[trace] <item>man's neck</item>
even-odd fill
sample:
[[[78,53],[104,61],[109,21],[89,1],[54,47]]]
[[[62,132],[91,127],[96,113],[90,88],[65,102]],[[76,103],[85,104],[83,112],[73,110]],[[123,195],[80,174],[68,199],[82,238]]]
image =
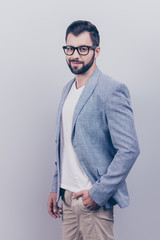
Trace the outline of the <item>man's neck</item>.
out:
[[[77,89],[85,85],[86,85],[87,82],[90,77],[93,73],[96,68],[96,65],[93,65],[88,71],[83,74],[77,75],[75,75],[76,81],[76,87]]]

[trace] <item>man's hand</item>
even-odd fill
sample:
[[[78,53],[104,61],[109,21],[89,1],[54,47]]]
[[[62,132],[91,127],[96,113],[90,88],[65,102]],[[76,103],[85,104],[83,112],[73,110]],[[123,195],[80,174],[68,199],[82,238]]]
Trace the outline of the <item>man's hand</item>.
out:
[[[84,206],[90,210],[94,210],[100,207],[97,203],[93,201],[89,194],[89,191],[87,190],[82,190],[82,191],[75,193],[72,198],[75,199],[79,197],[82,197],[82,199]]]
[[[55,193],[51,192],[48,199],[48,211],[50,215],[54,218],[60,218],[61,213],[62,215],[61,208],[59,208],[56,201],[57,195],[57,193]]]

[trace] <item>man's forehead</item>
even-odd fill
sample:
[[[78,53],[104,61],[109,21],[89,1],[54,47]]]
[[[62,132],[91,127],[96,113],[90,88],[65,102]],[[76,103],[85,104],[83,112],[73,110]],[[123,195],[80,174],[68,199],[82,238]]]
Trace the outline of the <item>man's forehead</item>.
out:
[[[76,36],[74,34],[70,33],[68,34],[67,39],[67,45],[71,45],[77,47],[75,46],[86,45],[90,45],[88,46],[92,45],[92,40],[91,40],[89,32],[85,31],[86,32],[83,32]]]

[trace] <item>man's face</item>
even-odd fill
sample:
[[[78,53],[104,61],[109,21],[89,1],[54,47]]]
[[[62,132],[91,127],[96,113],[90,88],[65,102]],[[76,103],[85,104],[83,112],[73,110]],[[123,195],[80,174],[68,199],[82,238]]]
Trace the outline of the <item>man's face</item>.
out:
[[[92,66],[95,60],[95,51],[91,49],[90,48],[88,55],[83,56],[78,53],[76,49],[73,54],[74,55],[68,56],[66,54],[66,60],[69,67],[72,72],[73,73],[78,75],[83,74],[89,70]],[[89,32],[85,32],[87,31],[83,32],[77,36],[75,36],[71,33],[69,33],[67,39],[67,43],[66,41],[67,46],[79,47],[80,46],[93,46],[92,40],[91,40]]]

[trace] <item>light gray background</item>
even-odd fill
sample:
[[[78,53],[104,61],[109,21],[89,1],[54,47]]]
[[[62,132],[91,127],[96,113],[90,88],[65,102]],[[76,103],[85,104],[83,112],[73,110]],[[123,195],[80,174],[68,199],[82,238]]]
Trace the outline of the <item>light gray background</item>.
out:
[[[160,5],[158,0],[136,0],[132,1],[126,0],[72,1],[52,0],[2,0],[0,6],[0,133],[0,220],[1,232],[0,239],[7,240],[61,240],[61,221],[52,219],[47,213],[47,200],[50,189],[55,156],[55,144],[54,146],[56,112],[62,87],[73,77],[65,63],[65,57],[61,48],[64,43],[65,30],[72,21],[79,19],[87,19],[94,23],[100,31],[101,39],[101,53],[98,60],[98,65],[101,70],[119,81],[123,82],[129,87],[132,99],[132,105],[134,110],[136,127],[140,143],[141,153],[128,178],[128,184],[131,200],[130,207],[122,210],[117,207],[115,209],[115,240],[144,240],[159,239],[159,204],[160,200],[159,175],[160,164],[158,158],[160,138],[159,124],[160,120],[159,91],[160,71],[159,67],[160,41]]]

